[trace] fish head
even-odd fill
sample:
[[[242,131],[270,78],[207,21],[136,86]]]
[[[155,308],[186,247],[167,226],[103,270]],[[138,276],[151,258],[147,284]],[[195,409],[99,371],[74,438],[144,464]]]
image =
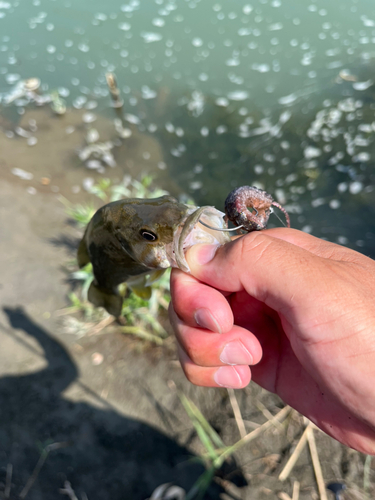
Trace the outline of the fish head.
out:
[[[184,256],[187,249],[196,244],[211,244],[219,246],[231,241],[229,234],[221,231],[227,227],[223,218],[225,214],[210,206],[199,207],[180,203],[174,198],[169,195],[154,199],[138,199],[126,200],[125,210],[118,225],[114,231],[124,250],[138,263],[150,269],[165,269],[169,267],[175,267],[187,272],[191,271]],[[211,229],[201,223],[209,225]]]
[[[138,263],[150,269],[165,269],[171,266],[171,247],[173,246],[174,236],[188,216],[195,211],[197,207],[180,203],[174,198],[170,196],[164,196],[154,199],[132,199],[124,200],[119,215],[111,213],[114,233],[124,250]]]

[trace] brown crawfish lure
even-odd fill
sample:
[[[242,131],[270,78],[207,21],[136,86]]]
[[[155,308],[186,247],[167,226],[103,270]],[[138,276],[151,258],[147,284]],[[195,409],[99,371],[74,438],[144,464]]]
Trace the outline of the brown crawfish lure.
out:
[[[248,232],[261,230],[266,228],[269,217],[272,212],[271,206],[277,207],[284,213],[287,227],[290,228],[290,219],[288,214],[284,208],[278,203],[273,200],[272,196],[265,191],[252,186],[242,186],[230,192],[225,201],[225,209],[226,217],[236,226]]]

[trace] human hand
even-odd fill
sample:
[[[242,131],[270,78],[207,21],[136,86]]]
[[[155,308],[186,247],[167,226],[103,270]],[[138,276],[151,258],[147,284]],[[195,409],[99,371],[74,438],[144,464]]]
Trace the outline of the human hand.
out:
[[[174,269],[171,278],[172,303],[170,317],[177,337],[180,360],[186,376],[192,383],[204,386],[241,388],[247,385],[251,378],[262,387],[277,394],[287,403],[306,416],[327,433],[347,445],[369,454],[375,453],[375,262],[357,252],[292,229],[273,229],[251,233],[219,248],[215,253],[215,247],[196,245],[186,253],[192,275]]]

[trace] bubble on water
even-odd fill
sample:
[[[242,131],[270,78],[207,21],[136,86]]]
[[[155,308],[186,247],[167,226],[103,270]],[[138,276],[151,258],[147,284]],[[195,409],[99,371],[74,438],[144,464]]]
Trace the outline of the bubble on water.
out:
[[[5,18],[6,14],[4,12],[0,12],[0,19]]]
[[[189,187],[190,187],[191,190],[198,190],[202,188],[203,184],[201,181],[194,181],[192,182],[191,182]]]
[[[253,65],[252,63],[251,69],[252,69],[259,72],[260,73],[265,73],[269,72],[271,68],[270,67],[268,64],[264,63],[261,64],[255,63]]]
[[[356,194],[360,193],[363,189],[363,183],[359,181],[355,181],[349,184],[349,192],[352,194]]]
[[[163,36],[159,33],[147,32],[141,32],[141,35],[144,40],[145,43],[151,43],[156,42],[162,40]]]
[[[88,124],[89,123],[93,123],[97,118],[95,114],[88,112],[86,113],[84,113],[83,117],[82,115],[82,120],[83,122]]]
[[[201,73],[198,77],[200,81],[203,81],[204,82],[208,80],[209,79],[209,75],[208,77],[207,73]]]
[[[312,52],[307,52],[305,53],[304,53],[302,58],[301,63],[303,66],[307,66],[312,64],[312,60],[314,56],[314,53]]]
[[[243,90],[236,90],[238,91],[233,91],[227,94],[228,99],[235,101],[241,101],[246,99],[249,97],[249,93],[247,91]]]
[[[362,37],[359,39],[359,43],[363,45],[369,44],[370,42],[370,38],[368,37]]]
[[[66,39],[64,43],[65,47],[69,48],[73,46],[73,41],[69,39]]]
[[[50,23],[46,26],[47,31],[53,31],[55,27],[54,24]]]
[[[276,22],[278,23],[274,23],[268,26],[268,30],[271,31],[275,31],[283,29],[283,24],[280,22]]]
[[[172,123],[168,122],[165,125],[166,130],[170,133],[174,133],[175,129],[175,128]]]
[[[237,57],[233,57],[229,59],[228,59],[225,64],[230,67],[234,67],[240,65],[240,61]]]
[[[140,125],[141,123],[141,121],[139,117],[135,115],[128,113],[125,114],[125,119],[130,123],[137,125]]]
[[[95,15],[95,19],[96,19],[103,22],[107,20],[107,15],[103,13],[96,13]]]
[[[216,133],[219,135],[226,133],[228,131],[228,127],[224,125],[219,125],[216,129]]]
[[[329,205],[331,209],[336,209],[340,208],[341,204],[340,200],[334,199],[329,202]]]
[[[337,243],[341,244],[342,245],[346,245],[348,242],[348,238],[344,236],[339,236],[337,239]]]
[[[145,99],[152,99],[156,97],[157,96],[157,92],[156,91],[151,89],[146,85],[145,85],[141,87],[142,94],[142,98]]]
[[[165,25],[165,21],[163,19],[159,18],[155,18],[152,20],[152,24],[157,27],[163,27]]]
[[[371,157],[369,153],[367,152],[361,152],[354,156],[353,157],[353,161],[356,162],[366,162],[370,161]]]
[[[35,188],[31,186],[26,189],[27,193],[31,195],[35,195],[37,192]]]
[[[243,77],[235,75],[234,73],[229,73],[228,76],[229,80],[233,83],[237,84],[238,85],[242,85],[244,82],[245,81]]]
[[[56,51],[56,47],[52,45],[48,45],[46,48],[47,52],[51,54],[54,54]]]
[[[334,69],[339,68],[344,65],[342,61],[334,61],[332,62],[327,64],[326,67],[328,69]]]
[[[352,84],[354,89],[359,91],[363,91],[368,89],[369,88],[374,84],[373,80],[369,79],[369,80],[361,82],[355,82]]]
[[[194,47],[201,47],[203,44],[203,40],[201,38],[197,37],[196,37],[192,39],[192,42],[191,42]]]
[[[76,109],[81,109],[87,101],[87,98],[84,96],[78,96],[73,102],[73,107]]]
[[[12,73],[13,74],[7,74],[5,78],[6,82],[11,85],[15,84],[20,78],[20,76],[21,75]]]
[[[240,28],[237,33],[238,33],[239,36],[246,36],[251,35],[252,31],[252,28],[248,27],[247,28],[243,27],[244,28]]]
[[[346,182],[342,182],[337,185],[337,190],[341,193],[343,193],[347,191],[348,189],[348,184]]]
[[[202,127],[200,131],[200,133],[203,137],[207,137],[209,135],[209,131],[208,127]]]
[[[367,27],[375,27],[375,21],[371,19],[369,19],[364,15],[362,15],[361,18],[362,21],[364,26]]]
[[[0,2],[0,9],[9,9],[11,8],[11,4],[9,2],[1,1]]]
[[[129,31],[131,29],[131,25],[129,23],[125,22],[118,24],[119,29],[123,31]]]
[[[368,124],[362,123],[358,125],[358,130],[367,133],[371,133],[373,132],[373,128],[372,124]]]
[[[324,204],[325,204],[325,202],[324,198],[317,198],[313,200],[312,199],[311,206],[314,208],[316,208]]]
[[[293,93],[286,96],[282,97],[278,99],[279,104],[284,105],[288,105],[292,104],[297,100],[298,96],[296,93]]]
[[[186,146],[183,144],[179,144],[176,148],[172,148],[171,151],[170,151],[173,156],[177,157],[181,157],[186,151]]]
[[[81,52],[85,53],[89,52],[90,49],[88,45],[84,43],[82,43],[78,45],[78,48]]]

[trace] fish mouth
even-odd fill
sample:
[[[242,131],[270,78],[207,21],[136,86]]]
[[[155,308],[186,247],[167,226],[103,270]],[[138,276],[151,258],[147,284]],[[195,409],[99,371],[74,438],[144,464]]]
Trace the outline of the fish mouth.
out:
[[[171,266],[178,268],[185,272],[191,272],[185,257],[185,252],[192,246],[196,244],[208,244],[220,246],[232,240],[229,234],[220,230],[227,229],[227,225],[223,218],[225,214],[214,207],[210,206],[205,206],[201,207],[189,207],[187,214],[181,222],[175,231],[172,243],[168,244],[166,250]],[[212,230],[199,222],[201,221],[212,228]]]

